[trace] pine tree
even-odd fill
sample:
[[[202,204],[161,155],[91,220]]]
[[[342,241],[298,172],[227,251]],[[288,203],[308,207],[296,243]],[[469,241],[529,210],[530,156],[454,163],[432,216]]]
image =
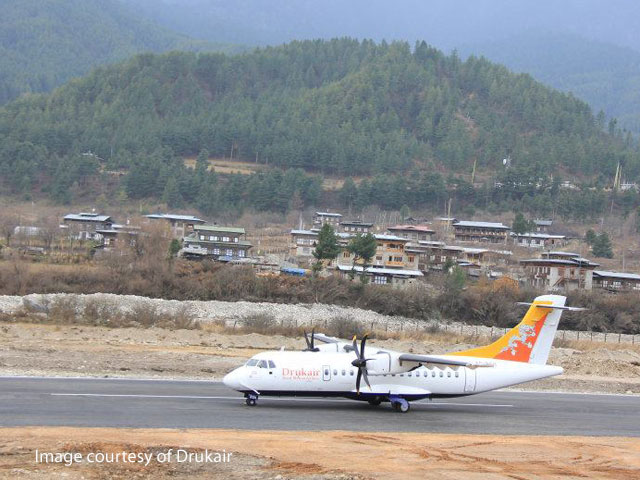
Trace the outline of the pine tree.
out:
[[[324,224],[319,232],[317,244],[313,252],[313,255],[316,260],[313,266],[313,270],[315,274],[319,273],[322,269],[323,265],[323,260],[333,260],[338,256],[341,250],[334,228],[328,224]]]
[[[375,236],[370,233],[365,234],[358,234],[350,240],[347,249],[353,256],[352,275],[354,274],[356,265],[359,260],[363,260],[363,270],[361,279],[365,284],[367,280],[366,275],[366,269],[372,258],[375,256],[377,248],[377,242]]]
[[[611,242],[607,233],[603,232],[598,235],[592,247],[592,251],[593,255],[597,257],[608,258],[613,258],[613,254]]]
[[[597,238],[597,236],[593,229],[588,229],[585,235],[585,239],[586,243],[590,246],[593,246]]]
[[[532,231],[532,222],[528,221],[520,211],[516,215],[512,225],[512,231],[517,234],[522,234],[527,233]]]
[[[162,201],[167,204],[170,208],[174,208],[181,207],[183,202],[181,195],[179,190],[178,183],[175,177],[170,177],[164,189],[162,197]]]

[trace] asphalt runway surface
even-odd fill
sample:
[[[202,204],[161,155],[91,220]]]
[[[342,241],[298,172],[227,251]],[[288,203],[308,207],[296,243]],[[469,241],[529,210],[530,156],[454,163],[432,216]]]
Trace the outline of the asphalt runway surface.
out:
[[[412,402],[410,412],[402,414],[391,409],[388,403],[374,408],[366,403],[344,399],[333,399],[261,397],[256,407],[246,406],[242,395],[217,382],[111,379],[4,377],[0,379],[0,426],[61,426],[151,428],[211,428],[261,430],[330,430],[497,434],[640,436],[640,397],[632,396],[500,391],[453,399]]]

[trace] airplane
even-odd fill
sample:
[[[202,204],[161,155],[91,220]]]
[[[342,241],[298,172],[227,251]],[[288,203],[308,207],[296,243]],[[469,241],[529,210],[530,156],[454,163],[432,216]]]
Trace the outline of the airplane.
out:
[[[305,331],[307,347],[304,351],[271,351],[259,353],[224,377],[223,384],[245,395],[246,406],[256,406],[259,396],[329,397],[344,397],[376,406],[389,401],[394,410],[405,413],[410,410],[410,401],[425,399],[458,397],[476,394],[562,374],[563,367],[546,365],[562,312],[585,310],[581,308],[565,306],[566,297],[558,295],[537,296],[532,303],[520,303],[529,307],[521,322],[496,341],[486,346],[440,355],[426,355],[398,352],[377,347],[366,347],[367,335],[363,336],[359,347],[355,335],[351,342],[312,332],[310,340]],[[315,340],[322,342],[320,346],[315,346]]]

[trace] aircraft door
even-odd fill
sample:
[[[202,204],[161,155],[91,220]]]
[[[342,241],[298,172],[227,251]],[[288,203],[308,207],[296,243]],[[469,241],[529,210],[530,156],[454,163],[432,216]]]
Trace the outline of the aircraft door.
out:
[[[323,368],[323,381],[330,381],[331,379],[331,369],[329,365],[323,365],[322,370]]]
[[[464,389],[465,393],[474,392],[476,388],[476,369],[464,368],[465,374],[465,385]]]

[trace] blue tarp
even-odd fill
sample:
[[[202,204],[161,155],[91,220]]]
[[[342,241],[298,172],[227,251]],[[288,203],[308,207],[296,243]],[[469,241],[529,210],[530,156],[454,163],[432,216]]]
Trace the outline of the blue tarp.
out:
[[[304,276],[306,272],[306,270],[301,268],[281,268],[281,272],[289,275],[300,276]]]

